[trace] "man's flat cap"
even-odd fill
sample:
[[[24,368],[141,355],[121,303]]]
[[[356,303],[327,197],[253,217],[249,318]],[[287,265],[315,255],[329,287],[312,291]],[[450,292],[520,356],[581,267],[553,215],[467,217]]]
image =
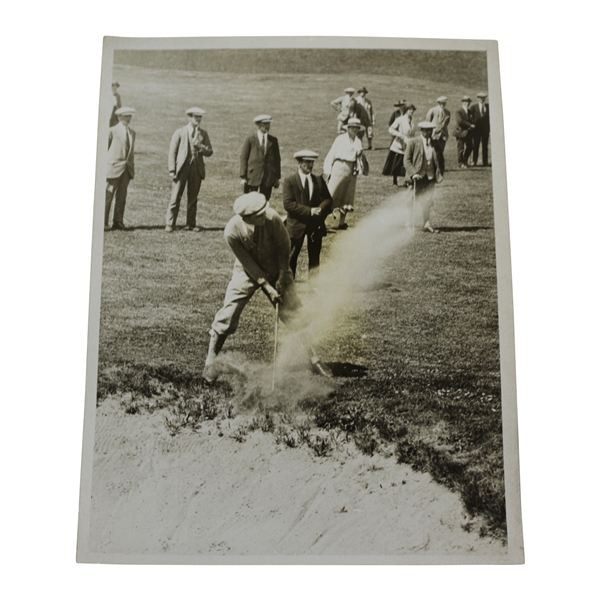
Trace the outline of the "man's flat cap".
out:
[[[314,161],[318,158],[319,154],[310,150],[302,150],[297,152],[293,155],[295,159],[300,160]]]
[[[465,95],[465,96],[462,97],[461,102],[471,102],[471,98],[470,97]]]
[[[356,90],[354,88],[350,87],[349,87],[344,90],[345,93],[351,93],[351,94],[355,93]]]
[[[477,98],[483,98],[483,99],[487,98],[487,94],[482,92],[481,92],[477,94]]]
[[[191,107],[186,111],[186,115],[193,116],[202,116],[206,114],[206,111],[205,111],[199,107]]]
[[[233,208],[235,213],[243,218],[248,217],[258,216],[264,213],[268,205],[268,203],[264,195],[257,192],[250,192],[239,197],[235,200]]]
[[[116,115],[121,115],[125,116],[128,115],[132,115],[136,113],[136,109],[129,107],[124,107],[117,109],[115,112]]]
[[[437,98],[436,102],[441,103],[446,103],[448,100],[449,99],[445,96],[441,96]]]
[[[263,123],[268,123],[272,122],[272,118],[270,115],[262,114],[263,115],[259,115],[254,118],[254,123],[257,124]]]
[[[419,128],[424,129],[431,129],[435,128],[435,126],[432,122],[428,121],[423,121],[418,123]]]

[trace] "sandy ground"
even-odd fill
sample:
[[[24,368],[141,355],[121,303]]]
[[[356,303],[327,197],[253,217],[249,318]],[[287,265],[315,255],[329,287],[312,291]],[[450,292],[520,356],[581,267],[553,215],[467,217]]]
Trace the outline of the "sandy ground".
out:
[[[457,495],[432,481],[429,475],[413,471],[409,466],[397,464],[393,456],[365,456],[351,444],[341,444],[330,457],[319,458],[308,447],[292,448],[276,444],[273,434],[253,431],[240,443],[231,436],[247,417],[205,424],[199,432],[185,430],[171,437],[164,424],[162,414],[126,415],[116,398],[108,398],[97,410],[91,527],[89,551],[102,553],[161,555],[285,556],[468,555],[504,555],[505,549],[499,540],[479,537],[477,523],[468,519]]]

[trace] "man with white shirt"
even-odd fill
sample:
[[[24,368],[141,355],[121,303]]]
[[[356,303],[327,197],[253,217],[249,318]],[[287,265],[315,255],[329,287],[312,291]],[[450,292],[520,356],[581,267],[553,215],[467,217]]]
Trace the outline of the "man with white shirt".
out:
[[[184,230],[197,232],[201,230],[196,224],[196,220],[198,197],[202,182],[205,176],[204,156],[208,157],[212,155],[213,151],[207,131],[200,127],[202,116],[206,114],[204,110],[198,107],[192,107],[186,111],[188,118],[188,124],[174,132],[170,145],[168,160],[169,174],[172,180],[172,192],[166,215],[166,224],[165,231],[172,233],[175,229],[182,196],[187,186],[187,205],[186,224]]]
[[[478,92],[477,97],[478,101],[471,108],[471,117],[474,124],[473,135],[473,148],[472,152],[473,160],[473,164],[476,165],[478,161],[479,151],[480,144],[482,148],[482,154],[483,166],[488,166],[488,146],[490,129],[489,104],[486,102],[487,94]]]
[[[433,203],[433,196],[435,188],[435,184],[441,182],[443,178],[440,168],[437,154],[432,143],[432,133],[435,126],[431,121],[423,121],[418,124],[420,131],[420,136],[408,140],[404,158],[404,165],[406,169],[406,179],[413,182],[416,198],[421,206],[423,218],[423,230],[432,233],[440,232],[433,228],[430,222],[430,214]]]
[[[129,126],[135,109],[128,107],[122,107],[115,112],[120,122],[109,129],[107,168],[107,182],[105,202],[105,213],[104,226],[105,230],[109,229],[109,219],[112,202],[115,198],[112,230],[126,230],[123,219],[129,182],[134,178],[134,151],[135,133]]]
[[[307,239],[308,263],[309,274],[319,267],[322,244],[322,239],[326,234],[325,218],[332,212],[332,200],[327,185],[323,179],[312,174],[314,163],[319,155],[311,150],[303,150],[293,154],[298,164],[298,171],[293,175],[285,179],[283,185],[283,205],[287,213],[286,226],[291,242],[290,267],[295,278],[298,258],[306,236]]]
[[[244,187],[244,194],[253,191],[258,191],[270,200],[273,187],[278,189],[281,176],[281,160],[278,142],[277,138],[269,134],[272,120],[271,115],[259,115],[253,120],[257,128],[255,133],[247,138],[243,143],[240,160],[240,182]]]
[[[279,305],[278,315],[284,323],[293,329],[299,326],[295,317],[300,306],[290,265],[290,239],[282,219],[274,209],[270,208],[265,196],[256,191],[239,197],[234,204],[234,215],[225,227],[224,236],[235,257],[235,263],[222,308],[217,312],[211,326],[209,347],[204,367],[203,378],[210,383],[217,378],[218,372],[215,361],[227,337],[235,333],[243,310],[256,291],[261,289],[273,306]],[[308,344],[306,348],[313,369],[317,374],[331,376],[329,369],[323,365]]]

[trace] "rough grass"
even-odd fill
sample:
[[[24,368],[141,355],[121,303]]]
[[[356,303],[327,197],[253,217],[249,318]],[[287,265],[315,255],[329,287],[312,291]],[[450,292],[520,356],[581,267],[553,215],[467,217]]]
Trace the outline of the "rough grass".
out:
[[[393,192],[390,180],[379,175],[388,151],[387,120],[394,101],[401,95],[417,105],[417,122],[440,94],[449,95],[452,112],[465,92],[475,96],[485,82],[461,78],[465,57],[447,57],[455,62],[452,83],[431,68],[428,80],[411,77],[430,68],[431,56],[395,77],[373,68],[369,76],[348,73],[324,75],[313,62],[310,74],[184,71],[115,64],[124,102],[138,109],[132,125],[137,132],[136,178],[131,184],[125,218],[134,231],[105,233],[99,361],[98,401],[111,394],[123,394],[124,411],[167,410],[165,425],[172,433],[230,415],[235,390],[225,382],[209,388],[200,379],[211,320],[222,301],[234,261],[221,233],[239,191],[237,164],[242,136],[252,130],[252,117],[264,111],[275,116],[272,131],[282,147],[284,177],[294,172],[293,151],[307,146],[322,153],[314,171],[321,173],[323,159],[335,135],[335,114],[328,105],[348,85],[367,85],[379,116],[375,131],[375,150],[368,154],[373,172],[359,181],[356,208],[350,225],[378,206]],[[446,150],[448,170],[444,183],[438,186],[432,220],[443,231],[438,235],[416,234],[414,240],[383,265],[378,285],[356,291],[353,311],[336,325],[336,336],[326,340],[319,351],[342,385],[325,400],[304,402],[300,409],[311,421],[257,409],[255,427],[271,431],[279,442],[291,447],[305,443],[323,456],[331,450],[340,432],[369,455],[392,443],[400,460],[431,473],[436,480],[459,492],[469,512],[486,516],[491,531],[503,535],[505,526],[498,321],[491,170],[457,171],[455,147],[451,139]],[[185,122],[184,109],[197,103],[208,111],[203,123],[210,135],[216,153],[207,160],[207,177],[200,195],[199,222],[210,229],[199,234],[179,232],[168,236],[163,230],[170,185],[165,162],[171,133]],[[224,352],[238,351],[252,361],[270,363],[272,348],[272,312],[267,300],[258,294],[246,308],[238,333],[227,341]],[[306,290],[306,261],[304,252],[299,265],[299,289]],[[325,237],[324,261],[337,234]],[[275,192],[271,203],[282,213],[280,190]]]

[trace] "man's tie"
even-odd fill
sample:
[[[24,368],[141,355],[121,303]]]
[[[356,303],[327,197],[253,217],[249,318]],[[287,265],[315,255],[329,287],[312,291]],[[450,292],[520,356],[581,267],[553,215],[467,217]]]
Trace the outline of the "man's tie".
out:
[[[305,205],[308,205],[310,201],[309,189],[308,182],[308,175],[304,177],[303,186],[303,192],[302,194]]]
[[[263,147],[263,151],[266,155],[267,138],[267,134],[264,134],[264,132],[262,137]]]

